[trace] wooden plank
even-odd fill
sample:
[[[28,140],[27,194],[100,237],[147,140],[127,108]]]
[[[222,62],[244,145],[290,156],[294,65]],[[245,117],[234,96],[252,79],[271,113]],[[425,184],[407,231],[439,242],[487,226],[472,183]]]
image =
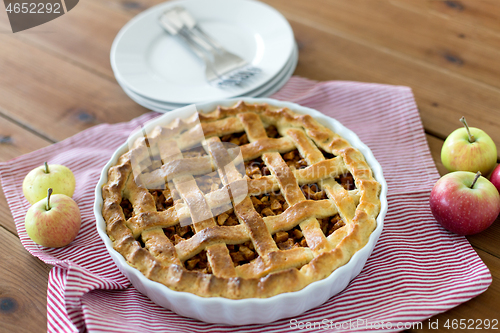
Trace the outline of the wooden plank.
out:
[[[282,0],[268,0],[274,5],[283,10],[291,22],[302,47],[297,74],[314,79],[324,80],[339,79],[410,85],[415,91],[426,129],[443,138],[461,125],[457,120],[463,115],[477,119],[476,123],[471,124],[493,134],[495,142],[500,142],[500,133],[495,129],[500,123],[500,115],[494,112],[500,104],[500,90],[477,82],[449,71],[436,70],[437,67],[394,52],[357,36],[360,32],[342,31],[327,25],[327,21],[337,21],[335,11],[348,13],[345,2],[337,9],[326,8],[335,19],[323,19],[320,12],[318,18],[309,18],[307,9],[315,6],[307,5],[302,13],[301,2],[286,2],[286,7]],[[92,43],[98,44],[99,53],[109,53],[102,51],[105,45],[110,45],[112,39],[121,25],[138,10],[148,5],[156,4],[156,0],[137,6],[111,0],[105,1],[101,4],[94,0],[89,0],[82,10],[71,13],[68,17],[81,15],[81,26],[92,25],[100,34],[94,34],[92,41],[87,37],[80,37],[83,44],[90,47]],[[120,99],[128,101],[121,109],[133,108],[133,103],[120,90],[115,84],[103,83],[86,72],[85,78],[78,80],[80,95],[73,99],[84,100],[87,105],[95,96],[89,96],[89,89],[101,92],[100,100],[95,108],[101,112],[107,101]],[[83,119],[89,123],[105,121],[84,107],[77,107],[76,110],[86,110],[83,114],[76,111],[74,106],[69,106],[73,119]],[[101,12],[114,7],[116,12],[107,20],[91,20],[91,15],[85,12]],[[66,67],[72,66],[46,54],[49,59],[38,60],[37,68],[48,67],[46,63],[58,61]],[[82,60],[86,66],[106,67],[103,54],[99,61],[90,59]],[[74,55],[80,51],[76,47],[68,51],[62,50],[67,58],[79,59]],[[24,45],[23,48],[34,52],[35,47]],[[403,33],[395,33],[393,28],[389,35],[403,35]],[[26,94],[18,94],[20,100],[27,98]],[[45,90],[51,85],[44,81]],[[81,82],[96,81],[89,85]],[[323,66],[333,62],[336,66]],[[79,71],[71,67],[70,73]],[[456,125],[449,119],[457,119]],[[69,87],[59,87],[65,91]],[[12,108],[11,104],[3,109]],[[111,106],[114,112],[116,107]],[[79,129],[87,127],[83,125]]]
[[[356,62],[365,62],[366,66],[379,67],[374,63],[383,63],[382,69],[386,74],[384,80],[380,80],[380,72],[375,80],[366,69],[361,68],[363,75],[353,77],[348,74],[347,78],[363,81],[379,81],[396,84],[406,84],[414,87],[414,82],[418,82],[421,89],[427,90],[418,99],[419,105],[426,113],[423,124],[432,132],[443,138],[461,125],[458,120],[463,115],[469,115],[471,119],[479,113],[490,114],[497,108],[499,90],[487,88],[459,75],[460,84],[456,84],[457,78],[456,74],[445,72],[436,72],[434,67],[415,62],[410,58],[405,58],[376,46],[379,56],[376,61],[365,61],[372,53],[373,43],[360,42],[357,38],[352,39],[353,33],[348,29],[349,35],[342,31],[331,29],[331,24],[339,24],[347,12],[361,8],[372,16],[372,9],[379,15],[399,16],[402,9],[383,1],[371,1],[363,0],[359,3],[343,2],[335,4],[320,2],[321,6],[315,6],[301,1],[269,0],[271,4],[282,10],[291,21],[299,21],[293,26],[299,36],[304,25],[333,33],[344,39],[354,40],[354,44],[361,43],[361,46],[348,45],[352,48],[359,48],[362,55],[352,60]],[[325,68],[318,68],[317,72],[312,66],[330,62],[332,54],[325,52],[325,58],[313,59],[315,52],[330,41],[320,39],[312,46],[309,40],[299,40],[303,47],[297,73],[307,77],[322,79],[345,78],[342,68],[330,68],[330,73],[323,73]],[[139,3],[110,0],[103,1],[89,0],[97,5],[105,6],[125,14],[130,17],[147,8],[160,2],[159,0],[152,0]],[[431,20],[427,18],[424,22],[431,21],[433,25],[430,28],[424,24],[425,37],[433,38],[436,32],[446,28],[446,22]],[[492,120],[479,117],[479,121],[473,125],[496,133],[495,127],[499,124],[499,116]],[[403,36],[409,32],[391,27],[384,30],[384,36],[391,41],[394,35]],[[446,40],[454,38],[460,27],[453,26],[451,30],[439,34]],[[416,14],[407,10],[400,20],[407,21],[405,16],[416,16],[407,22],[422,24]],[[405,70],[396,72],[391,69],[395,57]],[[473,49],[474,53],[489,54],[480,51],[476,46],[456,44],[459,48]],[[364,36],[363,32],[372,33],[373,26],[365,26],[355,33]],[[311,59],[302,60],[307,46],[311,46]],[[359,18],[359,12],[342,20],[363,21]],[[479,44],[485,47],[492,45],[500,45],[489,39]],[[380,5],[392,8],[389,14],[380,13]],[[386,18],[377,16],[381,27],[387,26]],[[415,30],[422,34],[420,27],[407,24],[409,29]],[[496,95],[495,102],[485,106],[484,101],[489,100]],[[495,53],[493,67],[498,68],[496,60],[499,54]],[[314,13],[312,17],[307,21],[307,11]],[[413,73],[423,73],[414,78],[411,77]],[[458,119],[456,124],[449,121],[454,118]],[[429,77],[427,73],[434,71],[433,76]],[[494,78],[497,83],[500,71]],[[457,96],[464,97],[461,101],[457,101]],[[107,28],[103,26],[98,30],[103,31]],[[491,74],[491,69],[488,65],[487,72]],[[333,48],[337,40],[332,39]],[[379,6],[377,11],[371,6]],[[500,143],[500,133],[496,139]],[[434,29],[436,24],[442,28]],[[485,95],[480,97],[475,92]],[[333,77],[327,74],[338,74]],[[340,55],[338,50],[334,55]],[[481,59],[481,65],[486,63]],[[359,19],[354,20],[353,15]],[[399,40],[395,44],[401,44]]]
[[[294,74],[318,80],[347,80],[383,83],[409,86],[413,90],[425,129],[441,138],[445,138],[454,130],[462,126],[459,120],[462,115],[471,120],[471,125],[485,130],[500,146],[500,133],[497,129],[500,124],[500,114],[497,110],[500,103],[500,90],[472,82],[468,79],[448,73],[439,72],[428,66],[405,57],[400,57],[389,51],[376,49],[359,41],[327,29],[323,30],[313,22],[295,16],[290,20],[300,46],[299,64]],[[451,121],[456,118],[456,122]]]
[[[0,162],[8,161],[16,157],[33,151],[49,145],[52,143],[38,136],[16,124],[0,116]],[[16,232],[15,226],[3,192],[0,184],[0,225],[15,234]]]
[[[125,13],[127,16],[132,17],[149,8],[158,4],[166,2],[162,0],[149,0],[133,1],[135,0],[130,1],[110,0],[88,0],[90,1],[98,3],[111,9],[116,12]]]
[[[427,134],[426,136],[429,147],[432,157],[441,176],[445,175],[448,171],[444,166],[441,161],[441,151],[444,140],[435,137],[431,135]]]
[[[497,257],[500,258],[500,249],[498,245],[500,242],[500,217],[498,217],[494,223],[487,229],[478,234],[469,236],[467,238],[471,244],[478,250],[481,250]]]
[[[390,0],[394,5],[405,7],[409,9],[422,11],[454,21],[468,26],[466,30],[474,32],[479,26],[483,29],[489,29],[493,33],[498,34],[500,31],[500,6],[497,0],[447,0],[449,1],[435,0],[418,1],[412,0]]]
[[[500,34],[482,29],[480,23],[472,29],[458,21],[418,11],[413,11],[401,6],[396,6],[389,1],[355,0],[351,1],[335,0],[313,0],[314,4],[298,0],[268,0],[267,2],[291,17],[299,15],[303,19],[312,20],[317,25],[361,39],[381,49],[386,48],[428,63],[440,68],[455,72],[500,88],[500,68],[497,64],[497,60],[500,56]]]
[[[116,35],[123,25],[131,18],[127,15],[106,6],[96,6],[93,2],[83,1],[78,4],[77,9],[52,21],[24,32],[18,33],[11,37],[31,44],[66,61],[75,63],[85,69],[103,76],[114,82],[115,81],[110,64],[109,55],[111,45]],[[6,17],[0,17],[0,27],[8,29],[9,23]],[[107,28],[102,29],[103,25]]]
[[[4,162],[19,156],[36,150],[47,146],[53,143],[14,123],[0,116],[0,162]]]
[[[46,305],[46,299],[48,276],[50,270],[50,266],[45,264],[25,250],[17,237],[0,227],[0,266],[2,269],[0,288],[0,331],[5,332],[25,332],[30,333],[43,332],[47,332]]]
[[[28,43],[65,60],[73,63],[87,70],[107,78],[114,82],[114,75],[111,68],[109,57],[110,49],[113,41],[120,29],[135,15],[151,6],[164,2],[160,0],[151,0],[138,2],[128,1],[90,1],[79,2],[77,10],[73,11],[54,20],[25,32],[18,33],[12,37]],[[7,31],[11,28],[7,16],[0,16],[0,29]]]
[[[486,291],[471,300],[456,307],[444,313],[439,314],[423,322],[423,329],[411,330],[407,332],[417,332],[421,333],[426,332],[465,332],[465,330],[459,330],[443,327],[448,319],[451,325],[451,320],[455,319],[472,319],[476,320],[495,319],[499,320],[498,313],[498,301],[500,298],[500,259],[481,250],[476,250],[479,256],[490,270],[493,278],[492,284]],[[438,321],[438,329],[429,328],[429,323]],[[487,331],[484,325],[482,331]]]
[[[33,129],[54,141],[59,141],[94,125],[107,122],[112,123],[127,121],[148,111],[128,98],[117,83],[109,81],[82,68],[14,38],[6,34],[0,34],[0,67],[2,71],[0,78],[0,112],[21,123],[30,125]]]
[[[419,106],[430,114],[423,117],[427,129],[443,138],[459,125],[458,120],[462,115],[490,114],[499,104],[498,91],[473,82],[469,78],[458,77],[452,73],[436,71],[434,67],[401,56],[374,44],[380,41],[362,33],[373,34],[374,27],[331,26],[342,24],[342,16],[356,22],[367,21],[363,19],[352,20],[352,15],[357,14],[352,7],[370,9],[372,1],[364,1],[362,6],[357,6],[343,2],[332,9],[332,5],[325,4],[319,12],[312,6],[299,1],[269,0],[271,4],[284,11],[288,18],[301,23],[293,23],[294,28],[298,36],[307,35],[301,32],[312,26],[338,38],[314,38],[315,44],[308,40],[301,39],[303,48],[300,55],[300,65],[296,73],[316,79],[351,79],[365,81],[405,84],[428,91],[419,97]],[[25,38],[39,39],[51,46],[51,50],[58,50],[59,54],[88,68],[96,68],[110,76],[108,53],[112,40],[121,26],[133,15],[150,5],[157,4],[157,0],[139,4],[110,0],[102,2],[90,0],[79,5],[79,10],[56,20],[52,24],[62,24],[66,26],[73,26],[73,20],[78,29],[74,31],[58,27],[58,39],[51,40],[48,36],[56,34],[27,34]],[[351,52],[351,66],[359,64],[357,73],[350,68],[329,66],[329,70],[325,71],[320,64],[329,63],[333,56],[336,63],[343,55],[343,51]],[[474,126],[492,129],[500,123],[497,115],[491,123],[491,119],[482,119]],[[393,29],[385,29],[385,38],[397,38],[391,36],[404,36],[406,32]],[[92,26],[99,34],[82,34],[86,26]],[[109,20],[96,19],[95,12],[102,12],[109,16]],[[95,116],[84,113],[78,117],[90,121]],[[313,48],[310,53],[315,59],[303,58],[308,56],[306,47]],[[314,52],[328,45],[329,52]],[[82,49],[89,50],[95,46],[98,52],[82,52]],[[323,9],[329,15],[333,15],[334,19],[322,16]],[[403,9],[393,6],[392,15]],[[385,2],[378,1],[377,5],[391,6]],[[449,122],[454,118],[458,119],[456,125]],[[435,29],[427,30],[428,34],[435,34]],[[98,58],[91,58],[90,54],[99,54]],[[69,22],[64,21],[66,16],[73,19]],[[371,54],[376,54],[375,60],[370,60]],[[350,73],[345,73],[342,68],[349,68]],[[370,19],[382,20],[379,16]],[[378,25],[387,26],[385,21]],[[432,77],[426,74],[433,71]],[[496,139],[500,142],[500,133]],[[337,39],[344,39],[341,44]],[[121,93],[122,98],[129,99]],[[470,45],[464,49],[472,49]],[[399,66],[392,66],[395,62]],[[64,44],[57,40],[62,39]],[[314,15],[314,20],[309,16]],[[352,58],[353,52],[356,57]]]
[[[0,184],[0,228],[2,227],[9,231],[10,232],[15,235],[17,235],[17,233],[14,221],[9,208],[4,194]]]
[[[299,0],[292,2],[285,0],[269,0],[270,3],[286,13],[295,14],[305,14],[327,28],[339,29],[354,35],[396,50],[466,74],[473,77],[478,76],[495,85],[500,84],[497,79],[499,70],[496,63],[500,50],[493,46],[500,45],[500,37],[479,31],[480,25],[473,30],[467,29],[468,35],[464,37],[464,26],[459,22],[451,21],[439,16],[432,17],[421,11],[410,11],[404,6],[386,1],[357,0],[358,2],[337,1],[319,2],[314,6]],[[109,62],[109,48],[119,29],[134,15],[163,1],[153,0],[141,2],[109,0],[103,1],[90,0],[79,4],[78,10],[37,28],[32,31],[54,30],[58,34],[19,34],[19,38],[29,41],[60,55],[64,58],[81,64],[87,68],[113,78]],[[104,22],[96,12],[108,18]],[[394,34],[394,25],[397,25],[398,34]],[[8,22],[4,20],[3,25],[8,27]]]

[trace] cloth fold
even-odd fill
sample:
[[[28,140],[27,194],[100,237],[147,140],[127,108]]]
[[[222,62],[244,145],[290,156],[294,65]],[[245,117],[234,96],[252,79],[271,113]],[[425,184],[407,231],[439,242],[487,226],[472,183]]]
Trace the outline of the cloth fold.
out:
[[[329,299],[326,303],[295,318],[289,318],[262,325],[228,326],[206,323],[180,316],[155,304],[137,291],[115,266],[97,233],[93,213],[94,191],[102,169],[114,152],[138,126],[156,117],[158,113],[148,113],[126,123],[98,125],[58,143],[0,164],[1,182],[22,244],[31,254],[54,266],[49,275],[47,298],[48,332],[160,332],[193,332],[206,331],[229,332],[283,332],[312,327],[325,331],[360,332],[373,329],[382,332],[400,331],[415,323],[447,310],[476,296],[487,289],[492,280],[489,271],[464,237],[452,234],[440,227],[431,214],[428,199],[433,185],[439,177],[430,153],[416,105],[410,87],[340,81],[318,82],[293,76],[288,83],[271,98],[294,102],[317,110],[336,119],[356,133],[371,150],[383,168],[388,187],[389,208],[380,239],[362,271],[343,292]],[[22,193],[22,183],[26,173],[45,162],[69,166],[77,180],[77,186],[73,197],[80,207],[82,218],[82,227],[76,240],[65,248],[51,249],[38,246],[29,239],[24,227],[24,218],[29,206]]]

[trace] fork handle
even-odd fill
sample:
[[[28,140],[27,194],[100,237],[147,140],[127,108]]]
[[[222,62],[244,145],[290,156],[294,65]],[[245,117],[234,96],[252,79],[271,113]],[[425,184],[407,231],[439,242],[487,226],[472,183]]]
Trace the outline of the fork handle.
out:
[[[213,76],[218,77],[219,77],[213,66],[212,62],[207,56],[204,49],[197,43],[191,39],[189,35],[182,31],[180,31],[178,35],[187,43],[190,48],[205,64],[209,70],[213,72]]]
[[[180,32],[178,35],[190,48],[200,59],[206,62],[209,60],[203,50],[204,49],[200,49],[200,46],[189,38],[189,37],[184,34],[185,33]]]
[[[214,48],[218,51],[225,51],[225,49],[222,45],[209,35],[197,24],[194,26],[194,30],[200,34],[208,43],[210,43],[213,48]]]
[[[191,40],[202,48],[207,52],[213,54],[218,51],[213,47],[213,46],[202,38],[200,38],[197,34],[193,33],[193,30],[186,27],[181,28],[181,32],[183,32],[191,38]]]
[[[212,61],[208,58],[206,54],[206,50],[192,39],[190,35],[185,33],[184,29],[180,29],[169,21],[162,18],[160,20],[160,25],[171,35],[180,37],[187,45],[192,52],[201,60],[204,62],[207,69],[211,76],[215,78],[219,77],[213,66]]]
[[[183,7],[177,7],[172,11],[175,11],[188,30],[201,39],[206,48],[208,42],[210,48],[221,52],[225,51],[224,47],[218,42],[204,31],[199,25],[198,23],[188,11]]]

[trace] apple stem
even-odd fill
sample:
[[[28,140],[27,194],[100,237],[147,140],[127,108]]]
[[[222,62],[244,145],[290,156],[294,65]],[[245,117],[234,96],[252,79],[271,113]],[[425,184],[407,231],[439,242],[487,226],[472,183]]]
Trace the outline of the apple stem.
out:
[[[479,170],[476,174],[474,179],[470,187],[472,189],[480,176],[481,176],[481,172]]]
[[[45,170],[44,171],[45,173],[49,173],[49,170],[47,162],[44,162]]]
[[[50,198],[53,191],[52,187],[51,189],[50,187],[48,190],[47,200],[46,209],[48,212],[51,209],[50,204]]]
[[[462,116],[462,118],[460,120],[464,125],[468,134],[470,144],[476,141],[475,137],[471,134],[470,130],[464,116]]]

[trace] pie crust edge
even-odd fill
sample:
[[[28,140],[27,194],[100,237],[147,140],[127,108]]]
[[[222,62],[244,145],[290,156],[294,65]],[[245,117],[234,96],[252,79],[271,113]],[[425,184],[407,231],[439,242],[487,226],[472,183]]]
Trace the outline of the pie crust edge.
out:
[[[204,297],[223,297],[233,299],[256,298],[265,298],[288,292],[294,292],[302,289],[313,282],[324,279],[339,267],[347,263],[356,252],[366,245],[370,236],[377,225],[376,220],[381,206],[379,197],[381,186],[373,177],[372,172],[360,151],[350,145],[346,140],[320,124],[309,115],[297,114],[286,108],[279,109],[265,104],[248,104],[241,102],[232,107],[219,107],[214,111],[207,113],[200,113],[200,121],[210,122],[233,116],[243,112],[252,112],[258,114],[265,122],[274,123],[277,127],[286,128],[294,127],[304,129],[317,146],[329,153],[342,157],[353,177],[359,193],[359,204],[356,209],[354,217],[346,226],[346,234],[334,249],[320,253],[300,269],[291,268],[255,278],[229,277],[225,278],[193,271],[189,271],[178,265],[165,265],[140,245],[126,224],[126,220],[120,205],[123,190],[131,172],[130,151],[119,157],[117,164],[108,170],[108,182],[103,186],[102,193],[104,198],[102,213],[106,223],[106,230],[113,243],[113,248],[125,258],[128,264],[137,269],[148,279],[161,283],[173,290],[187,292]],[[178,121],[170,128],[174,131],[184,125]],[[144,206],[150,204],[148,197],[142,197]],[[215,136],[223,135],[217,129],[213,129]]]

